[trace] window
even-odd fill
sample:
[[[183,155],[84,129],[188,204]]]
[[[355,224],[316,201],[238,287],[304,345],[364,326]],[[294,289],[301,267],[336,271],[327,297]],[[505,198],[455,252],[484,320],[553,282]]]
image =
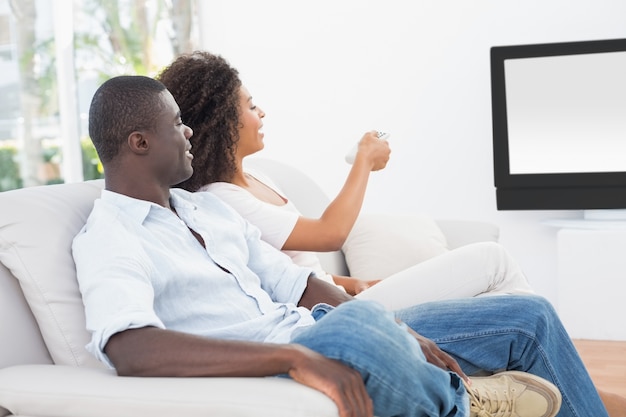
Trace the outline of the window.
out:
[[[88,135],[87,117],[89,104],[96,88],[108,78],[123,74],[138,74],[154,76],[177,55],[194,49],[198,38],[196,16],[197,0],[61,0],[53,2],[46,0],[0,0],[0,93],[4,99],[0,103],[0,191],[22,187],[102,177],[102,170]]]

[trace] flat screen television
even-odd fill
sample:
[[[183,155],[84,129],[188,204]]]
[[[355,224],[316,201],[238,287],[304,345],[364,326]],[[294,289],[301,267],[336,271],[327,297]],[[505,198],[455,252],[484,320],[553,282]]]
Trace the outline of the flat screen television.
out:
[[[626,39],[501,46],[491,47],[491,75],[494,176],[498,210],[573,210],[626,209]]]

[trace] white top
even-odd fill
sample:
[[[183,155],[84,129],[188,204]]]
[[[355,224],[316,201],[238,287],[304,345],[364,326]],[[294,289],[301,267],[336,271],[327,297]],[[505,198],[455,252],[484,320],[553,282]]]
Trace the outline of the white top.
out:
[[[79,284],[86,310],[87,328],[93,335],[87,349],[99,359],[112,365],[102,350],[112,335],[127,329],[153,326],[224,339],[282,343],[288,343],[295,328],[314,324],[309,309],[297,306],[312,270],[295,265],[289,258],[260,239],[260,232],[220,200],[210,193],[191,193],[173,188],[170,200],[179,217],[170,210],[155,204],[105,190],[96,202],[86,224],[75,238],[72,247],[77,270]],[[198,232],[204,240],[206,249],[199,244],[188,228]]]
[[[237,185],[225,182],[216,182],[202,187],[199,191],[209,191],[216,195],[230,205],[246,219],[261,230],[261,238],[276,248],[280,250],[293,230],[297,221],[301,214],[295,206],[271,180],[259,172],[248,170],[247,173],[272,189],[286,201],[285,205],[280,206],[265,202],[257,198],[247,190]],[[317,255],[313,252],[284,250],[283,252],[290,256],[296,264],[312,268],[318,277],[334,285],[333,277],[324,270]]]

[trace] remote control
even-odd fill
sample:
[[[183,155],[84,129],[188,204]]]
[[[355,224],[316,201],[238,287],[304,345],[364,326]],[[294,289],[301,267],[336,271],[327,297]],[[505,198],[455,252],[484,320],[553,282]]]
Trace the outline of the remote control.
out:
[[[358,145],[359,143],[357,142],[346,155],[345,158],[346,162],[350,164],[353,164],[358,150]],[[382,140],[387,140],[390,136],[390,134],[388,133],[378,131],[377,134],[378,138]]]

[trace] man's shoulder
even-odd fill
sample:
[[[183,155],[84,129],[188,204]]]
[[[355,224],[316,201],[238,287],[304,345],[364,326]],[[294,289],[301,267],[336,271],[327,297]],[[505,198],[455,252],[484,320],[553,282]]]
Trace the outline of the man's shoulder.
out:
[[[140,224],[146,216],[149,210],[149,206],[135,205],[132,201],[124,199],[123,196],[103,190],[101,197],[95,200],[93,207],[84,225],[76,237],[89,233],[91,235],[98,234],[119,234],[132,229],[128,226],[133,222]]]
[[[125,229],[116,227],[115,224],[119,222],[118,215],[118,211],[119,209],[99,199],[94,202],[94,206],[85,223],[83,226],[74,238],[74,245],[80,244],[80,242],[90,237],[98,238],[109,233],[115,233],[119,229]]]

